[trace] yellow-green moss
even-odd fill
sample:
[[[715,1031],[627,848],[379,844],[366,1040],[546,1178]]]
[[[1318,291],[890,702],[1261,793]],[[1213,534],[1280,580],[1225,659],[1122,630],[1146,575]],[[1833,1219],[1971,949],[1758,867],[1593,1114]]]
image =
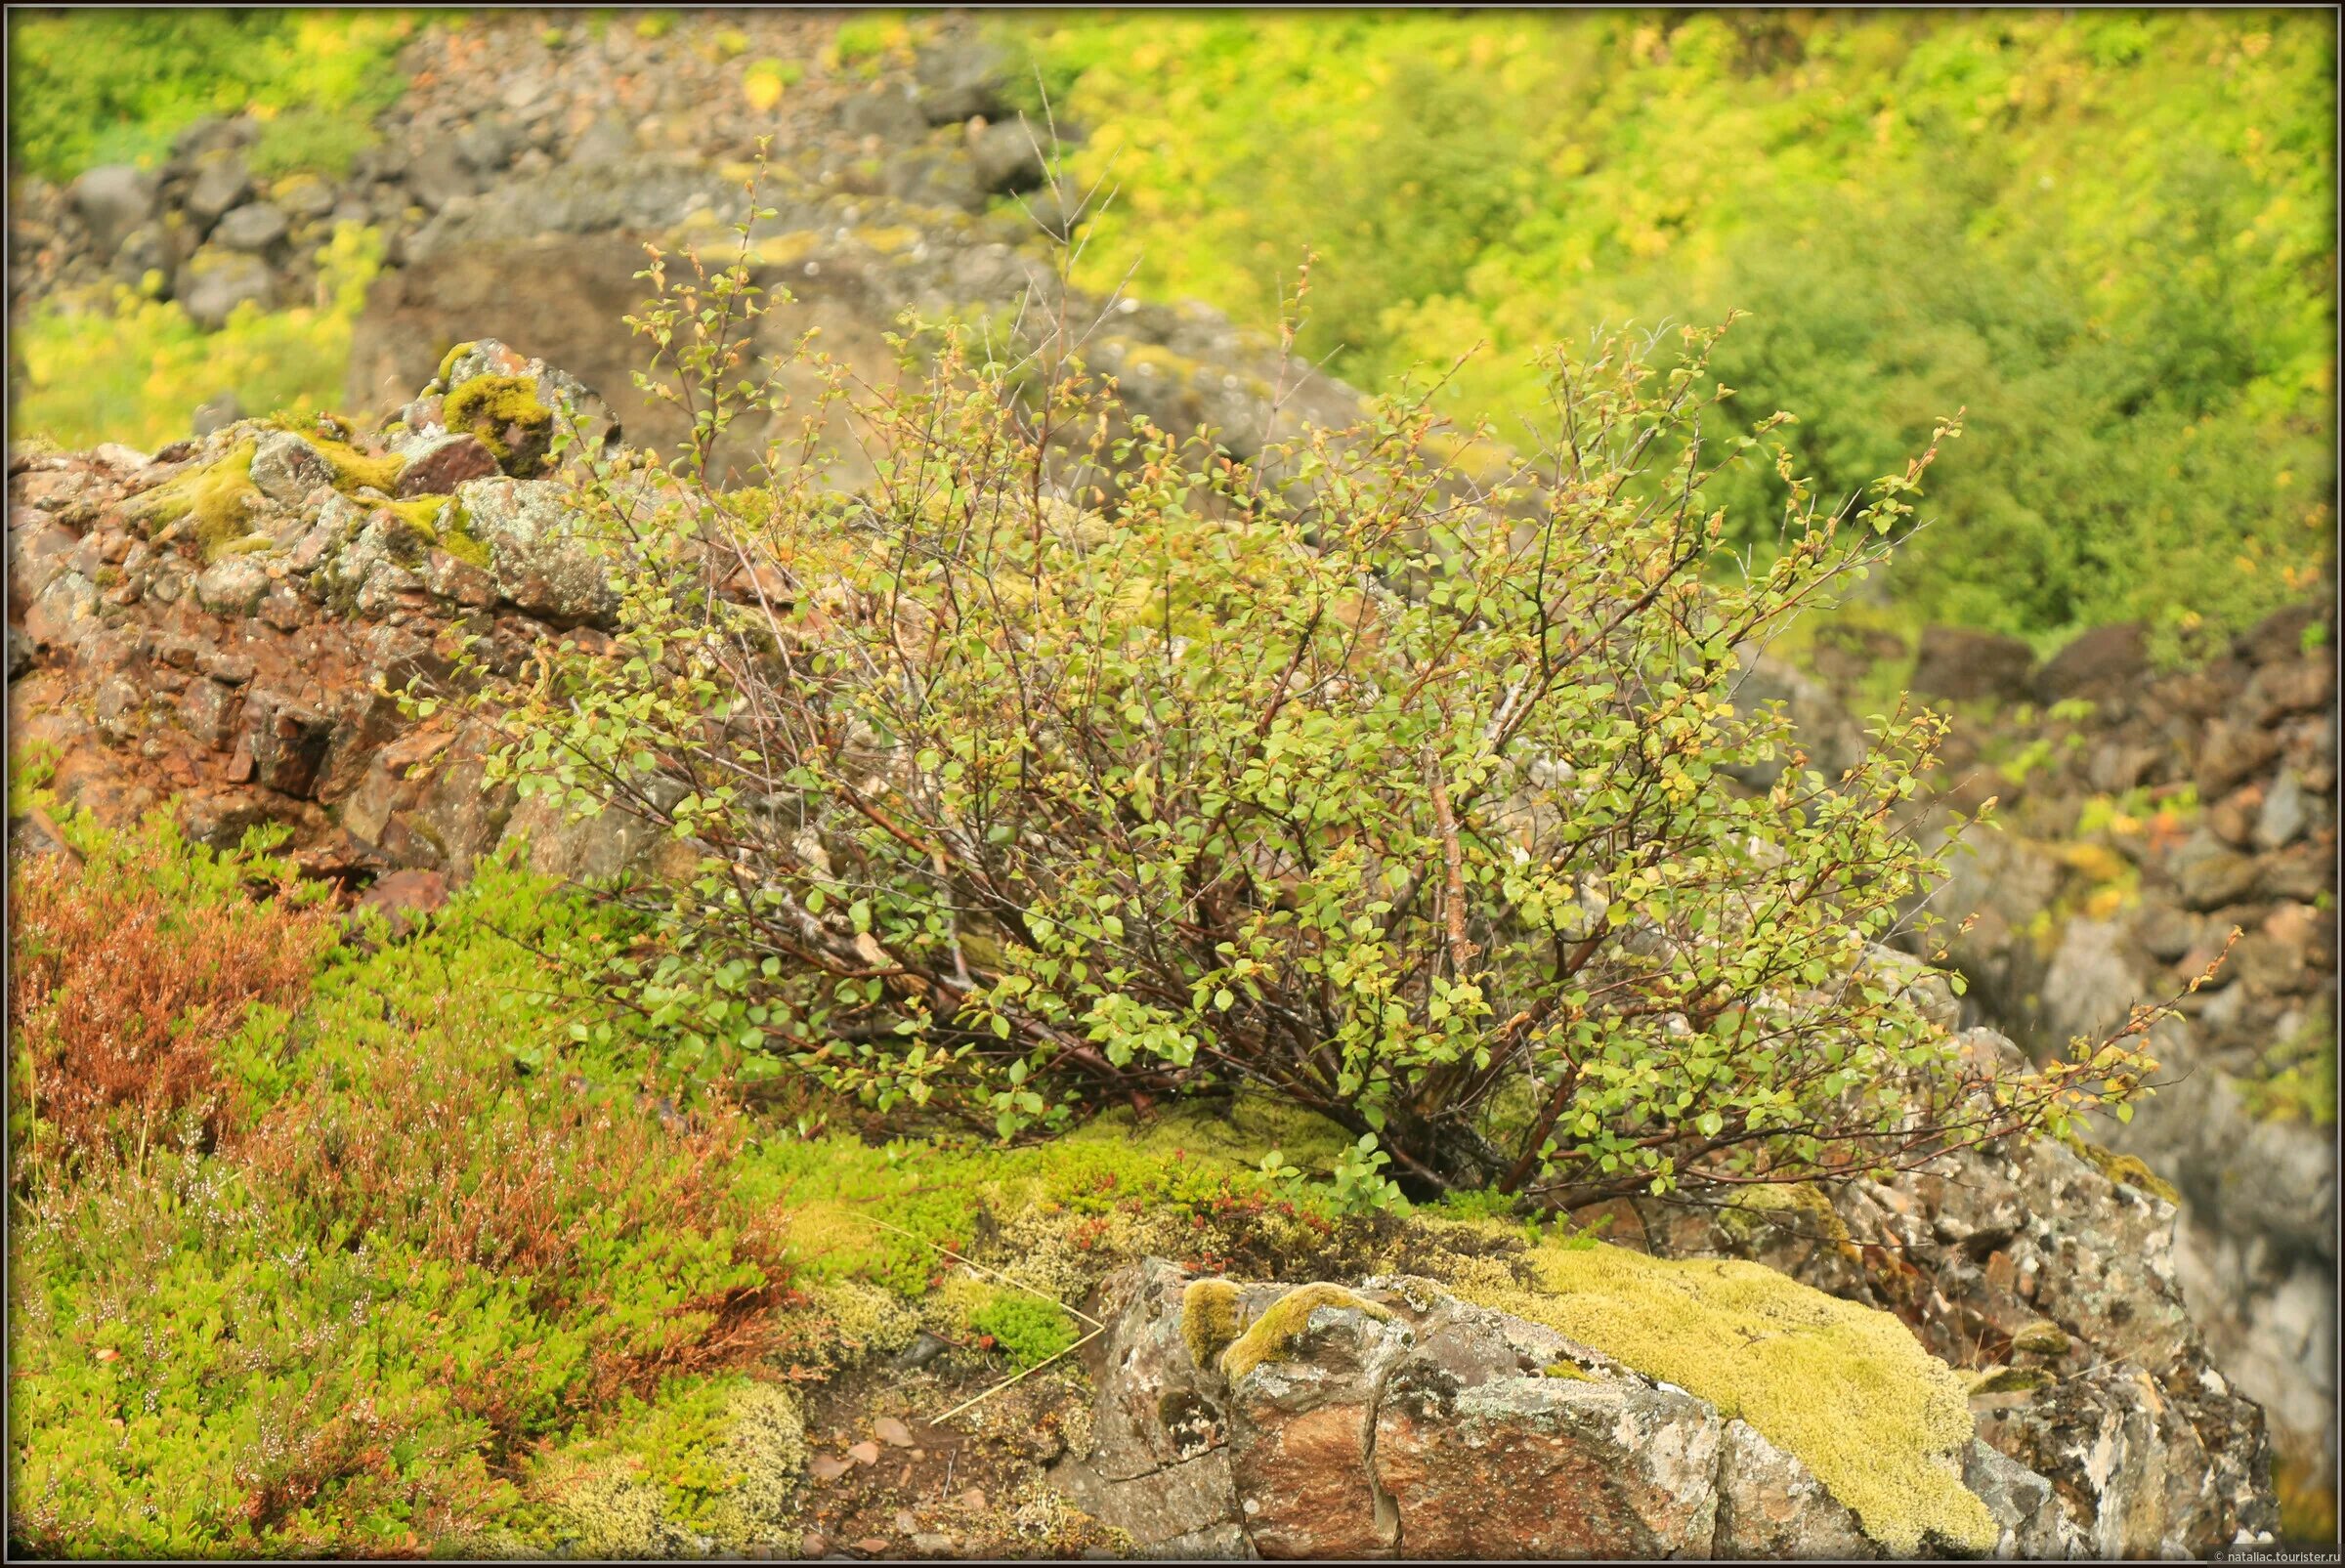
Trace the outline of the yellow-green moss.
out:
[[[1211,1368],[1220,1353],[1240,1336],[1241,1294],[1233,1285],[1222,1279],[1200,1279],[1189,1284],[1182,1294],[1181,1334],[1195,1366],[1201,1369]]]
[[[1912,1554],[1928,1535],[1979,1549],[1991,1548],[1998,1532],[1983,1504],[1961,1484],[1961,1460],[1974,1431],[1962,1378],[1928,1353],[1895,1316],[1831,1297],[1753,1262],[1706,1260],[1669,1261],[1614,1247],[1569,1248],[1550,1244],[1512,1259],[1458,1251],[1446,1269],[1452,1289],[1469,1301],[1548,1325],[1649,1377],[1675,1383],[1750,1425],[1798,1459],[1894,1553]],[[1493,1239],[1506,1231],[1494,1221],[1426,1221]]]
[[[523,1544],[590,1558],[667,1556],[696,1550],[705,1542],[721,1552],[772,1539],[797,1514],[799,1481],[809,1453],[798,1404],[786,1389],[730,1377],[673,1385],[654,1406],[633,1406],[607,1431],[555,1449],[532,1466],[519,1533]]]
[[[1970,1394],[1983,1395],[2026,1392],[2050,1386],[2055,1379],[2052,1375],[2040,1369],[2006,1366],[1990,1369],[1975,1377],[1970,1384]]]
[[[344,442],[322,439],[305,432],[305,437],[334,471],[334,487],[348,494],[362,487],[371,487],[387,495],[394,494],[401,474],[405,466],[405,459],[396,454],[368,455]]]
[[[1542,1374],[1545,1377],[1583,1381],[1599,1381],[1593,1376],[1573,1363],[1564,1360],[1549,1364],[1542,1369]]]
[[[1220,1365],[1224,1377],[1234,1384],[1265,1363],[1283,1359],[1305,1331],[1312,1313],[1321,1308],[1354,1309],[1373,1319],[1390,1320],[1390,1311],[1340,1286],[1317,1282],[1299,1287],[1278,1299],[1222,1353]]]
[[[2130,1186],[2149,1193],[2170,1204],[2180,1205],[2179,1190],[2153,1172],[2138,1157],[2118,1154],[2070,1132],[2059,1140],[2115,1185]]]
[[[248,438],[213,462],[178,475],[152,489],[122,503],[123,518],[149,535],[184,518],[193,518],[194,535],[208,560],[215,559],[247,536],[246,512],[260,496],[249,476],[257,442]]]
[[[443,544],[443,515],[449,506],[448,497],[436,495],[419,497],[405,501],[377,503],[398,517],[406,527],[434,544]]]
[[[1719,1215],[1723,1227],[1749,1243],[1774,1226],[1757,1216],[1764,1214],[1784,1215],[1804,1239],[1825,1239],[1842,1254],[1853,1259],[1858,1254],[1850,1232],[1828,1197],[1813,1183],[1760,1183],[1741,1188]]]
[[[2059,1356],[2068,1354],[2071,1347],[2069,1335],[2056,1324],[2046,1321],[2041,1321],[2025,1326],[2012,1339],[2015,1350],[2035,1354]]]
[[[516,445],[506,439],[508,430],[519,428],[526,446],[551,432],[552,413],[537,398],[531,377],[492,374],[474,377],[449,390],[442,405],[446,427],[451,432],[472,434],[502,463],[514,458]]]
[[[436,370],[434,379],[445,389],[449,375],[456,361],[465,354],[476,347],[476,340],[468,340],[454,345],[445,354]]]

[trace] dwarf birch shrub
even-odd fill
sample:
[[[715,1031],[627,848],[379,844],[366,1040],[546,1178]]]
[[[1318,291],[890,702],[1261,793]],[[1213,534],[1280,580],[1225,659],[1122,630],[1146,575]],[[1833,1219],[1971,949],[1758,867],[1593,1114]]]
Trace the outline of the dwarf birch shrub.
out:
[[[571,465],[579,512],[612,537],[624,606],[613,644],[556,654],[491,700],[509,728],[500,774],[577,812],[624,811],[665,828],[686,853],[609,895],[657,915],[664,941],[615,977],[685,1070],[751,1084],[792,1074],[896,1121],[950,1119],[1009,1139],[1063,1128],[1099,1106],[1253,1087],[1330,1119],[1356,1138],[1343,1175],[1374,1201],[1481,1185],[1559,1203],[1686,1185],[1848,1178],[2129,1097],[2148,1069],[2128,1031],[2045,1070],[2003,1069],[1959,1053],[1909,962],[1886,954],[1901,904],[1940,871],[1905,821],[1944,721],[1899,709],[1842,778],[1808,768],[1779,715],[1732,704],[1745,654],[1880,557],[1938,445],[1832,513],[1768,440],[1783,414],[1722,445],[1704,434],[1728,392],[1704,369],[1719,331],[1691,333],[1666,372],[1627,340],[1547,360],[1546,450],[1488,488],[1466,484],[1424,389],[1403,389],[1348,431],[1299,430],[1249,464],[1154,428],[1084,362],[1067,294],[1031,301],[1022,339],[991,350],[950,325],[907,331],[898,384],[869,388],[806,352],[828,380],[802,440],[774,448],[755,488],[716,489],[704,459],[736,415],[782,408],[773,381],[741,373],[745,324],[766,309],[741,267],[671,279],[655,250],[643,331],[695,431],[681,450]],[[1717,581],[1727,521],[1703,495],[1722,466],[1772,457],[1792,497],[1766,568]],[[845,402],[878,477],[865,494],[825,488],[820,417]]]

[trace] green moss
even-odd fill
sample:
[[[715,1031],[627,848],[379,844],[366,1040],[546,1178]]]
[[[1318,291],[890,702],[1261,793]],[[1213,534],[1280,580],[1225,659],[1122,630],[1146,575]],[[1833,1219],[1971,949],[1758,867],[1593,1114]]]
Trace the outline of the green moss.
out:
[[[404,501],[377,503],[395,515],[408,528],[433,544],[443,544],[442,530],[443,515],[450,506],[447,496],[425,496]]]
[[[681,1384],[653,1406],[632,1405],[603,1434],[557,1449],[533,1465],[519,1532],[526,1543],[587,1557],[634,1557],[697,1551],[704,1541],[719,1551],[735,1551],[771,1537],[794,1518],[808,1447],[797,1403],[785,1388],[728,1377]]]
[[[2170,1204],[2179,1205],[2180,1196],[2177,1188],[2154,1174],[2139,1157],[2118,1154],[2073,1133],[2068,1133],[2059,1140],[2114,1184],[2145,1191]]]
[[[465,354],[476,346],[475,341],[468,340],[451,346],[438,364],[434,378],[445,391],[449,375],[456,361]]]
[[[1974,1395],[1983,1395],[2028,1392],[2048,1387],[2056,1380],[2052,1375],[2040,1369],[2006,1366],[1988,1370],[1971,1381],[1970,1392]]]
[[[1550,1363],[1541,1370],[1545,1377],[1583,1381],[1595,1381],[1599,1380],[1575,1364],[1565,1361]]]
[[[1080,1336],[1071,1318],[1058,1304],[1018,1289],[995,1288],[967,1316],[967,1326],[972,1333],[993,1338],[997,1347],[1020,1368],[1034,1367],[1071,1350]]]
[[[1211,1368],[1221,1351],[1238,1338],[1241,1296],[1234,1285],[1223,1279],[1202,1279],[1191,1283],[1183,1292],[1181,1335],[1194,1363],[1199,1369]]]
[[[2044,1320],[2025,1326],[2012,1339],[2015,1350],[2040,1355],[2059,1356],[2068,1354],[2071,1347],[2069,1335],[2056,1324]]]
[[[1642,1374],[1677,1384],[1749,1424],[1804,1462],[1839,1501],[1858,1513],[1868,1534],[1897,1554],[1914,1553],[1927,1536],[1984,1550],[1997,1539],[1993,1518],[1961,1482],[1961,1457],[1974,1431],[1963,1382],[1952,1370],[1929,1355],[1897,1317],[1824,1294],[1753,1262],[1659,1259],[1612,1246],[1566,1248],[1547,1243],[1515,1260],[1459,1252],[1442,1272],[1462,1298],[1550,1326]],[[1488,1241],[1509,1233],[1496,1222],[1427,1222]]]
[[[186,518],[193,519],[194,534],[208,561],[220,558],[247,536],[246,514],[260,494],[251,482],[250,469],[258,442],[243,440],[217,461],[184,473],[121,505],[122,517],[150,538],[156,530]]]
[[[1270,1306],[1246,1332],[1221,1354],[1221,1373],[1234,1384],[1264,1364],[1283,1359],[1306,1331],[1312,1314],[1322,1308],[1356,1310],[1373,1319],[1389,1321],[1391,1312],[1338,1285],[1318,1283],[1296,1288]]]
[[[369,455],[359,451],[349,444],[302,432],[334,471],[334,487],[348,494],[362,487],[371,487],[387,495],[394,494],[401,474],[405,466],[405,459],[396,454]]]
[[[474,435],[502,463],[540,449],[551,431],[552,413],[536,397],[534,384],[529,377],[491,374],[475,377],[448,391],[442,408],[448,430]]]

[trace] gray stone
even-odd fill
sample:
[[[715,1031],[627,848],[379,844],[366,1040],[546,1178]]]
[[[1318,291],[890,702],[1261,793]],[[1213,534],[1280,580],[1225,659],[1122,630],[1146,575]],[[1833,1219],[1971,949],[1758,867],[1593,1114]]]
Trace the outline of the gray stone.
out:
[[[336,210],[337,198],[331,188],[315,174],[298,173],[277,183],[270,192],[271,202],[292,217],[312,220],[327,216]]]
[[[467,168],[481,175],[495,174],[510,165],[524,141],[520,130],[508,121],[485,118],[475,122],[456,134],[453,146],[458,160]]]
[[[265,252],[284,238],[289,229],[289,221],[281,209],[269,202],[251,202],[234,209],[222,217],[212,233],[212,242],[229,250],[255,253]]]
[[[298,506],[319,487],[333,485],[334,469],[310,442],[289,431],[276,431],[262,437],[257,443],[249,471],[254,485],[265,496],[289,506]]]
[[[197,575],[193,586],[198,604],[215,614],[238,616],[252,615],[271,587],[271,580],[262,565],[249,555],[232,555],[212,564]]]
[[[90,233],[92,245],[100,258],[112,257],[127,236],[148,223],[155,211],[156,182],[151,175],[128,165],[107,165],[88,170],[74,180],[66,194]]]
[[[12,682],[30,668],[35,656],[30,639],[13,623],[8,623],[5,630],[7,679]]]
[[[1716,1526],[1709,1556],[1727,1559],[1837,1558],[1861,1559],[1880,1555],[1852,1510],[1837,1502],[1811,1472],[1741,1420],[1726,1422],[1717,1488]]]
[[[246,199],[252,189],[251,175],[241,152],[222,147],[200,154],[184,200],[185,209],[204,230]]]
[[[992,194],[1012,193],[1036,189],[1044,183],[1046,173],[1041,131],[1016,118],[990,124],[971,141],[969,154],[975,180],[980,190]]]
[[[490,547],[491,571],[500,597],[526,614],[561,624],[611,624],[618,602],[609,583],[612,563],[585,533],[583,521],[566,509],[563,487],[552,481],[526,481],[500,477],[467,482],[455,492],[475,533]]]
[[[608,113],[596,119],[570,148],[568,161],[582,169],[599,169],[615,165],[633,155],[635,148],[635,138],[632,128],[617,115]]]
[[[2182,902],[2190,910],[2205,911],[2240,902],[2254,893],[2259,877],[2259,869],[2253,858],[2227,850],[2218,849],[2194,860],[2179,871],[2177,879]]]
[[[2033,687],[2038,700],[2047,703],[2077,698],[2096,699],[2122,694],[2147,674],[2149,667],[2146,630],[2140,623],[2124,622],[2091,629],[2068,643],[2037,671]]]
[[[985,40],[965,35],[928,45],[917,52],[915,66],[918,106],[932,125],[963,121],[978,114],[998,118],[1007,106],[1003,91],[1013,65],[1008,54]]]
[[[2002,1534],[1992,1556],[2001,1559],[2057,1559],[2081,1555],[2081,1537],[2062,1511],[2052,1482],[1975,1438],[1965,1461],[1964,1485],[1983,1500]]]
[[[2254,841],[2265,850],[2278,849],[2294,841],[2305,832],[2310,824],[2309,799],[2298,774],[2292,769],[2282,769],[2267,793],[2254,829]]]
[[[902,84],[883,81],[849,100],[841,113],[842,126],[853,136],[875,136],[888,143],[917,142],[929,128],[914,93]]]
[[[250,254],[208,247],[199,250],[180,270],[173,283],[174,297],[201,328],[218,331],[238,305],[250,302],[266,308],[273,299],[277,283],[267,263]]]
[[[462,161],[453,146],[442,141],[435,141],[428,144],[411,161],[405,176],[406,186],[416,202],[428,212],[437,213],[456,199],[473,195],[480,188],[472,169]]]

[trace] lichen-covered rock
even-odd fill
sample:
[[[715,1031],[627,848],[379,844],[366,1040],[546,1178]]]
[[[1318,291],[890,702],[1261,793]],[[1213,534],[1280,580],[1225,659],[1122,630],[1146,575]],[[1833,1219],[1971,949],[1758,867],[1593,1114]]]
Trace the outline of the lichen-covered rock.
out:
[[[310,442],[289,431],[275,431],[261,437],[256,444],[249,470],[252,484],[266,496],[288,506],[300,505],[316,488],[332,486],[336,475],[330,463]]]
[[[500,472],[497,456],[475,436],[443,434],[424,438],[409,445],[396,493],[402,498],[453,493],[465,482],[495,476]]]
[[[524,613],[561,625],[611,624],[618,603],[610,583],[611,564],[565,503],[563,488],[555,483],[500,477],[467,482],[455,493],[470,531],[489,546],[491,572],[501,598]]]
[[[1150,1553],[1446,1557],[1974,1553],[2042,1538],[2050,1484],[1999,1457],[1980,1468],[1957,1385],[1949,1408],[1959,1430],[1946,1441],[1908,1428],[1910,1394],[1935,1390],[1926,1357],[1893,1319],[1829,1302],[1786,1280],[1744,1295],[1742,1333],[1723,1333],[1734,1288],[1679,1265],[1610,1279],[1602,1257],[1583,1278],[1544,1282],[1462,1253],[1444,1253],[1453,1284],[1411,1274],[1294,1288],[1198,1278],[1154,1258],[1111,1276],[1096,1298],[1108,1328],[1091,1368],[1097,1402],[1090,1453],[1054,1470],[1053,1484]],[[1668,1324],[1629,1327],[1600,1305],[1583,1320],[1628,1346],[1629,1360],[1547,1321],[1580,1295],[1639,1300],[1657,1317],[1682,1307],[1707,1344],[1713,1397],[1632,1365],[1638,1356],[1674,1366]],[[1784,1302],[1820,1302],[1802,1330],[1812,1380],[1783,1388],[1856,1432],[1839,1446],[1766,1399],[1749,1345],[1785,1333]],[[1735,1413],[1742,1407],[1836,1464],[1833,1484]],[[1507,1295],[1536,1316],[1475,1303],[1466,1293]],[[1683,1302],[1653,1281],[1683,1275],[1695,1293]],[[1876,1343],[1849,1324],[1876,1316],[1888,1335]],[[1963,1488],[1973,1470],[1993,1482],[1991,1500]],[[1842,1497],[1846,1489],[1866,1504],[1872,1524]],[[1868,1487],[1866,1465],[1892,1478]]]
[[[1230,1378],[1230,1466],[1239,1501],[1240,1523],[1257,1550],[1266,1557],[1339,1557],[1380,1554],[1394,1546],[1397,1526],[1389,1503],[1380,1492],[1371,1465],[1383,1381],[1406,1349],[1411,1336],[1386,1308],[1336,1287],[1308,1284],[1281,1296],[1223,1354],[1220,1367]]]
[[[206,568],[194,579],[196,601],[204,608],[218,614],[240,616],[252,615],[271,587],[271,579],[259,562],[247,555],[230,555]]]

